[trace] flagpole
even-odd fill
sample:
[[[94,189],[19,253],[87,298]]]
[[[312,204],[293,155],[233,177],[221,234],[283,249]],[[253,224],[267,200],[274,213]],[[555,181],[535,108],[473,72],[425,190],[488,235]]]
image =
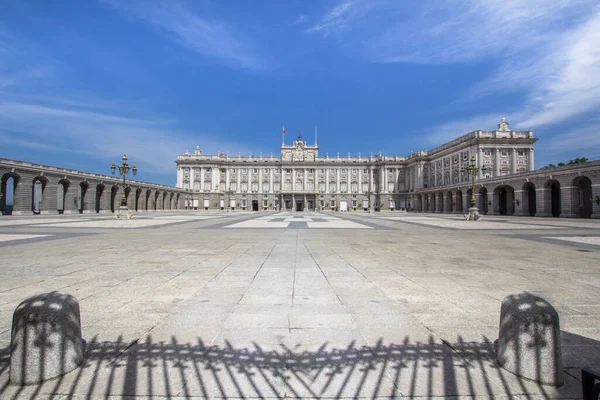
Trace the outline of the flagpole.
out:
[[[285,146],[285,140],[284,142],[285,134],[285,128],[283,125],[282,132],[282,146]]]
[[[315,146],[317,146],[317,125],[315,125]]]

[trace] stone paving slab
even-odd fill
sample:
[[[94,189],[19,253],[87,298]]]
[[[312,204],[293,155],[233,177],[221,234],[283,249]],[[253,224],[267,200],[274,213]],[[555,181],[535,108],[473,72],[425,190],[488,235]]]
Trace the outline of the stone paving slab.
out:
[[[138,219],[155,223],[154,229],[117,229],[88,224],[71,230],[72,223],[0,226],[0,237],[11,235],[57,235],[55,240],[6,242],[0,249],[0,399],[245,398],[423,398],[516,399],[580,398],[579,370],[584,366],[600,366],[600,253],[593,244],[585,253],[565,238],[597,238],[596,225],[587,221],[570,228],[558,220],[556,234],[524,219],[507,217],[488,221],[499,228],[450,231],[441,226],[387,221],[369,214],[303,214],[294,222],[327,217],[327,222],[353,222],[373,229],[337,228],[334,235],[323,229],[222,229],[239,222],[268,223],[274,218],[288,218],[294,214],[200,213],[181,214],[147,213]],[[85,365],[59,379],[23,388],[8,385],[8,352],[12,311],[25,297],[54,290],[72,294],[80,300],[82,331],[87,344]],[[567,385],[559,390],[520,379],[496,366],[493,354],[502,297],[525,290],[541,295],[554,304],[560,315]],[[517,225],[524,226],[519,237],[505,233]]]

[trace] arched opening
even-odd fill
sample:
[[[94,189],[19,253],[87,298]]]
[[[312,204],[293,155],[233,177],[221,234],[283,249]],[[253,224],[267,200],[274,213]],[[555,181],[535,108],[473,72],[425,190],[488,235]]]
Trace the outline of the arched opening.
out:
[[[139,211],[139,206],[140,198],[142,198],[142,190],[141,188],[137,188],[135,194],[135,210],[136,212]]]
[[[535,216],[536,212],[536,191],[535,186],[532,182],[528,182],[523,185],[522,190],[523,201],[522,204],[523,209],[523,213],[530,216]]]
[[[145,211],[149,211],[148,210],[150,206],[149,205],[151,195],[151,191],[149,188],[147,191],[146,189]]]
[[[163,192],[162,197],[161,205],[162,205],[161,209],[166,209],[165,205],[167,197],[167,192]]]
[[[175,196],[173,192],[171,192],[169,198],[170,196],[169,203],[169,210],[173,210],[174,208],[174,204],[173,204]]]
[[[18,189],[19,176],[13,173],[7,173],[2,176],[1,185],[0,189],[1,191],[0,209],[3,215],[11,215],[13,211],[14,202],[15,194]]]
[[[33,214],[41,214],[43,209],[45,208],[44,197],[44,193],[46,188],[47,182],[46,178],[39,177],[35,177],[32,184],[33,185],[32,190],[32,210]]]
[[[472,189],[468,189],[467,192],[467,200],[466,205],[467,203],[467,208],[470,208],[475,206],[475,204],[473,201],[473,193]]]
[[[180,195],[178,192],[175,197],[175,200],[174,209],[177,210],[179,209],[179,205]]]
[[[102,203],[101,205],[102,200],[102,196],[105,189],[105,186],[102,184],[98,184],[96,187],[95,205],[94,210],[95,208],[96,213],[99,213],[102,208]]]
[[[157,210],[158,208],[159,195],[160,195],[159,191],[156,191],[155,194],[154,202],[153,207],[154,210]]]
[[[488,206],[489,206],[487,197],[488,193],[487,189],[483,186],[479,191],[479,198],[478,211],[482,214],[486,215],[487,214],[489,209]]]
[[[131,187],[126,187],[125,190],[125,198],[124,205],[122,202],[121,206],[125,206],[128,208],[130,207],[131,203],[131,198],[130,196],[132,191]]]
[[[455,210],[455,207],[453,203],[453,199],[452,192],[450,192],[450,191],[446,193],[446,205],[445,209],[446,211],[451,213],[452,212]]]
[[[111,189],[111,210],[114,214],[115,210],[115,206],[117,199],[118,190],[119,190],[118,186],[114,185]]]
[[[561,202],[560,183],[555,180],[550,180],[546,182],[546,200],[545,198],[546,209],[551,212],[552,217],[559,217],[561,213]]]
[[[458,212],[463,212],[463,194],[461,190],[457,190],[455,196],[455,210]]]
[[[581,176],[574,179],[572,184],[573,188],[572,201],[573,208],[572,213],[582,218],[590,218],[593,212],[592,183],[589,177]]]
[[[438,193],[437,196],[437,200],[438,202],[437,207],[438,205],[437,211],[439,212],[443,212],[444,210],[444,198],[443,193]]]
[[[69,189],[70,183],[67,179],[63,179],[58,182],[57,191],[57,210],[59,214],[63,214],[65,210],[67,193]]]
[[[510,186],[504,185],[497,187],[494,191],[494,200],[497,206],[497,212],[501,215],[514,215],[514,189]]]
[[[417,195],[417,211],[421,212],[422,211],[423,203],[423,197],[421,195]]]
[[[80,186],[80,190],[78,206],[79,213],[83,213],[86,208],[87,210],[87,200],[86,196],[88,191],[89,185],[87,182],[81,182],[79,186]]]

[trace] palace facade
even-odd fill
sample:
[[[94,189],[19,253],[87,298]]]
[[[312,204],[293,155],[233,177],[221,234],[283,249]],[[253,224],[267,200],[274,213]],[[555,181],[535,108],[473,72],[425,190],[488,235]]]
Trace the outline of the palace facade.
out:
[[[476,130],[429,151],[417,151],[405,156],[362,155],[332,156],[320,156],[317,143],[309,144],[299,135],[292,144],[281,143],[281,155],[232,156],[228,154],[204,155],[198,146],[192,155],[188,151],[176,158],[177,178],[177,187],[190,193],[185,200],[185,209],[218,209],[310,211],[339,211],[396,210],[416,207],[414,193],[427,189],[470,182],[471,177],[461,171],[461,167],[467,164],[473,156],[477,165],[486,167],[485,173],[480,172],[479,179],[503,176],[534,170],[534,144],[537,140],[531,131],[513,131],[503,117],[496,131]]]

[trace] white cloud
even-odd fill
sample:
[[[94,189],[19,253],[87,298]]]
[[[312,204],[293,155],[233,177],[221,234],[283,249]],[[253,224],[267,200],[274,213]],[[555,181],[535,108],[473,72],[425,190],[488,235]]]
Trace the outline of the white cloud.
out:
[[[537,146],[537,150],[542,152],[544,155],[553,156],[560,155],[571,156],[577,153],[576,157],[600,158],[600,125],[596,124],[594,125],[586,126],[555,135],[547,138]]]
[[[181,131],[170,121],[164,121],[141,118],[124,117],[116,113],[100,113],[79,107],[70,107],[63,104],[46,104],[5,101],[0,101],[0,124],[5,138],[9,135],[22,143],[23,146],[57,152],[74,152],[102,159],[112,158],[126,152],[139,168],[151,173],[173,173],[175,155],[184,153],[186,149],[193,150],[196,144],[200,145],[205,154],[215,153],[219,150],[231,148],[240,148],[240,145],[217,139],[219,135],[209,134],[191,134]],[[13,141],[11,145],[20,145]]]
[[[195,13],[179,0],[161,1],[134,1],[125,3],[117,0],[105,0],[110,6],[125,15],[132,18],[142,20],[171,34],[175,41],[194,52],[206,57],[219,60],[228,65],[253,70],[261,70],[265,65],[256,54],[255,46],[247,34],[237,30],[224,22],[202,17]]]
[[[462,120],[457,120],[448,122],[434,127],[426,131],[426,138],[428,143],[433,147],[441,145],[475,130],[490,130],[497,129],[497,125],[503,115],[499,113],[497,114],[493,114],[479,115]]]

